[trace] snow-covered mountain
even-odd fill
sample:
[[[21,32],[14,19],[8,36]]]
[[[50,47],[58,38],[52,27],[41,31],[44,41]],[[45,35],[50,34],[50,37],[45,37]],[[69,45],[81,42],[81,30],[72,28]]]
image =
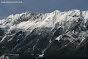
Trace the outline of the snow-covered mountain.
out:
[[[0,44],[1,48],[0,49],[5,51],[1,52],[4,53],[19,53],[21,54],[28,53],[32,55],[39,55],[35,57],[40,57],[40,58],[44,57],[47,58],[52,57],[52,58],[56,57],[56,58],[64,56],[66,56],[66,57],[70,55],[72,56],[72,55],[76,56],[76,54],[80,56],[83,54],[83,55],[87,55],[88,57],[88,45],[87,47],[88,43],[88,11],[86,11],[74,10],[76,9],[62,12],[57,10],[53,12],[49,13],[33,13],[27,12],[19,14],[13,15],[13,14],[9,16],[5,19],[0,20]]]

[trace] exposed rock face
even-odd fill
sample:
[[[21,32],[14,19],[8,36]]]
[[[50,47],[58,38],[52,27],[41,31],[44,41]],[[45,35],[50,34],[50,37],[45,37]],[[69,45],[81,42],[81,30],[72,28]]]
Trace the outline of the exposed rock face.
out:
[[[4,49],[4,52],[2,53],[13,53],[26,54],[33,55],[33,57],[31,56],[29,57],[36,58],[47,58],[45,59],[53,58],[66,57],[74,57],[72,56],[79,57],[87,57],[88,55],[88,11],[73,10],[65,12],[61,12],[57,10],[51,13],[33,13],[27,12],[19,14],[13,15],[8,16],[6,19],[0,20],[0,44],[2,48],[0,49]]]

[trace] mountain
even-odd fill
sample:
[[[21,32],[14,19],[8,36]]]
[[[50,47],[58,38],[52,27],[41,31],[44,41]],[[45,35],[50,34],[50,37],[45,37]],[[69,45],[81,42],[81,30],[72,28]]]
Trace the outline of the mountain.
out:
[[[19,14],[13,15],[13,14],[9,16],[5,19],[0,20],[0,50],[1,50],[0,54],[7,53],[17,53],[22,55],[21,59],[22,59],[24,55],[24,57],[29,57],[30,59],[29,55],[33,57],[34,59],[43,58],[47,59],[51,58],[53,59],[61,57],[68,57],[66,58],[73,57],[87,57],[88,55],[88,11],[82,11],[74,9],[72,10],[62,12],[57,10],[50,13],[33,13],[27,12]]]

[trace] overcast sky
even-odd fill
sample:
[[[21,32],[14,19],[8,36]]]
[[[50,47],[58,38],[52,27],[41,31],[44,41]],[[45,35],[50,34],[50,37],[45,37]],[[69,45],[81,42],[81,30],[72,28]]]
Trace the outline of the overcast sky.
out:
[[[33,12],[37,12],[42,13],[51,12],[55,10],[65,11],[75,9],[84,10],[88,10],[88,0],[0,0],[1,1],[22,1],[23,3],[16,4],[18,3],[14,4],[12,3],[11,5],[10,3],[8,4],[5,3],[5,4],[0,3],[0,19],[4,18],[10,15],[11,14],[15,14],[24,12],[28,11]]]

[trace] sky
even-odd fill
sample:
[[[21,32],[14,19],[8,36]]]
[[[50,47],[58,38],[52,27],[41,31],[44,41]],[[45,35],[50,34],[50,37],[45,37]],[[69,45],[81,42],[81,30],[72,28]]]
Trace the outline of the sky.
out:
[[[74,9],[84,10],[82,11],[88,10],[88,0],[0,0],[1,1],[22,1],[22,3],[0,3],[0,19],[6,18],[8,16],[12,14],[17,14],[28,11],[31,12],[36,13],[34,12],[43,13],[47,13],[55,11],[55,10],[66,11]]]

